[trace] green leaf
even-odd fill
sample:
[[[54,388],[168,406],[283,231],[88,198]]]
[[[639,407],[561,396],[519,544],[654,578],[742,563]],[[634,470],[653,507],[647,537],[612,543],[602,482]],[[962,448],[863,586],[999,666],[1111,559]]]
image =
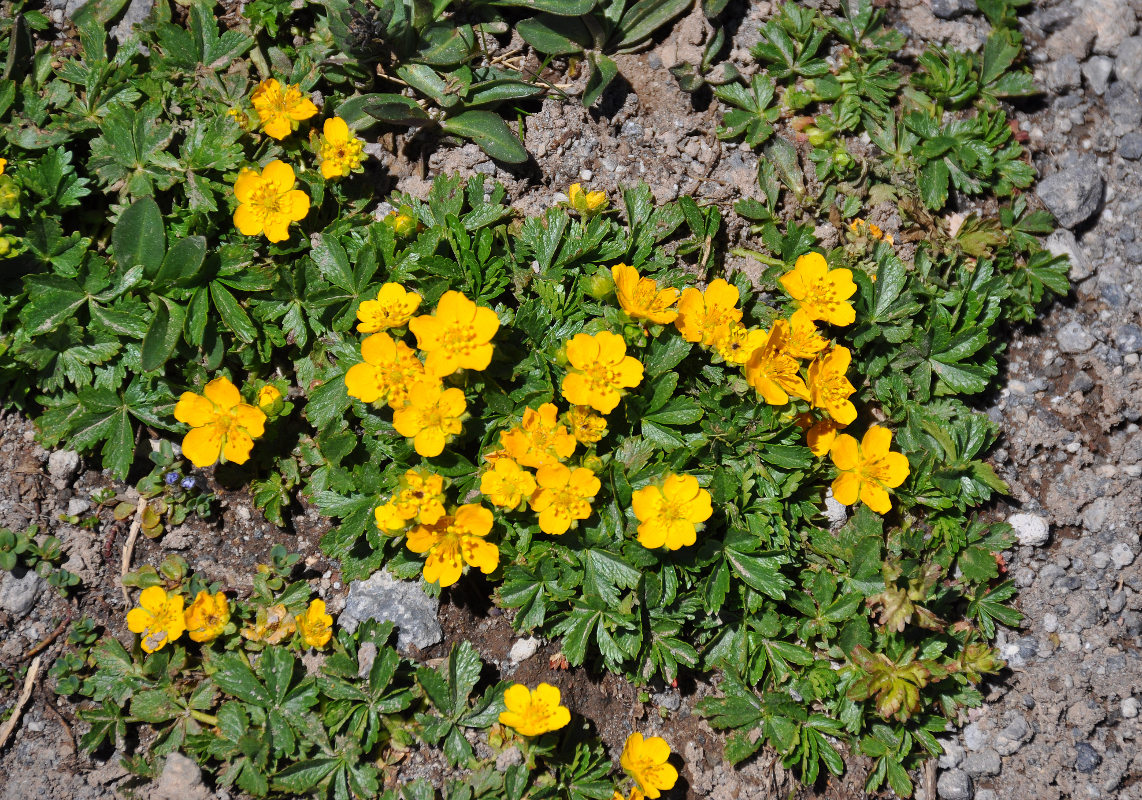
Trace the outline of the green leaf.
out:
[[[140,264],[144,269],[144,274],[150,277],[156,273],[163,262],[167,246],[166,235],[160,210],[153,197],[142,197],[122,213],[112,232],[112,242],[118,266],[123,270]]]
[[[209,288],[210,295],[223,323],[242,341],[248,343],[253,343],[257,335],[257,331],[248,315],[231,292],[218,281],[212,281]]]
[[[153,278],[153,282],[156,287],[164,287],[177,284],[184,285],[191,283],[202,268],[206,253],[206,239],[202,236],[189,236],[178,240],[167,252],[160,268]]]
[[[175,301],[160,296],[155,314],[143,340],[141,351],[141,368],[147,372],[158,370],[169,360],[182,335],[186,314],[184,308]]]
[[[631,48],[646,40],[658,29],[680,15],[693,5],[692,0],[640,0],[626,10],[620,22],[621,39],[615,47],[619,50]]]
[[[586,15],[596,6],[596,0],[490,0],[487,5],[525,8],[530,10],[568,17],[581,17]]]
[[[555,16],[542,14],[519,21],[515,29],[526,42],[540,52],[548,55],[559,56],[576,54],[591,48],[593,44],[593,38],[587,26],[577,18]]]
[[[676,336],[665,336],[654,340],[648,349],[648,353],[645,362],[645,369],[647,377],[651,379],[657,378],[664,373],[677,367],[692,350],[692,344]]]
[[[481,110],[473,110],[464,112],[444,120],[441,125],[445,132],[472,140],[492,158],[506,163],[517,164],[527,161],[528,155],[519,139],[508,127],[503,118],[494,112]]]
[[[583,95],[582,102],[584,106],[589,107],[596,102],[618,73],[618,68],[616,63],[608,57],[595,51],[590,51],[586,57],[591,69]]]

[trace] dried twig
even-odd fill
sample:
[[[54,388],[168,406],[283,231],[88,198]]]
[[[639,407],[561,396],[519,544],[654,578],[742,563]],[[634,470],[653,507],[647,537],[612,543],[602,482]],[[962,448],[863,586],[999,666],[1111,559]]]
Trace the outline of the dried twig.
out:
[[[51,645],[55,640],[67,627],[72,620],[71,612],[69,612],[51,633],[37,645],[19,657],[18,661],[22,661],[37,655]]]
[[[20,696],[12,709],[11,715],[0,728],[0,748],[4,747],[12,733],[18,724],[21,717],[23,708],[30,697],[38,674],[42,656],[36,656],[33,660],[28,669]]]
[[[925,794],[927,798],[937,798],[937,758],[929,758],[924,765],[923,777]]]
[[[122,581],[129,571],[135,543],[142,526],[143,517],[147,504],[146,497],[140,497],[122,554],[121,571],[121,589],[126,604],[130,606],[130,599],[126,586]]]
[[[49,697],[44,699],[44,707],[53,714],[60,723],[70,744],[73,754],[78,753],[77,745],[73,730],[68,722],[51,701]]]

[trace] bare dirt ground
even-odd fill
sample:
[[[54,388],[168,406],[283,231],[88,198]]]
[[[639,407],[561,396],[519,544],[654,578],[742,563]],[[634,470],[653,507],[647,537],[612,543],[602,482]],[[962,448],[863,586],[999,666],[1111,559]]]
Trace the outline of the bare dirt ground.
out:
[[[1074,290],[1031,329],[1012,332],[1000,390],[982,402],[1006,433],[992,459],[1013,493],[994,513],[1018,523],[1023,544],[1004,554],[1026,621],[1021,629],[1002,631],[1000,643],[1009,666],[961,732],[948,734],[934,793],[945,800],[1053,800],[1057,798],[1142,798],[1142,564],[1139,532],[1142,527],[1142,302],[1142,95],[1142,0],[1038,0],[1023,20],[1037,79],[1048,92],[1015,113],[1042,177],[1060,173],[1062,185],[1095,187],[1095,200],[1082,219],[1053,236],[1052,247],[1072,254]],[[614,194],[626,185],[645,180],[660,202],[685,194],[723,206],[727,243],[751,246],[748,230],[731,211],[732,201],[756,192],[756,157],[749,149],[716,140],[717,106],[682,93],[666,67],[699,54],[708,31],[699,14],[685,18],[652,50],[618,59],[623,76],[595,109],[550,99],[524,121],[533,163],[509,172],[471,145],[403,152],[378,146],[378,200],[394,188],[422,195],[434,175],[446,172],[483,173],[503,182],[520,212],[539,212],[576,180]],[[37,797],[169,796],[130,777],[112,753],[96,760],[76,751],[80,726],[69,703],[57,700],[45,672],[63,648],[65,621],[85,614],[122,637],[125,608],[117,585],[127,525],[113,522],[110,507],[94,508],[90,496],[101,487],[129,490],[65,454],[49,459],[26,418],[0,416],[0,526],[19,530],[31,522],[63,540],[69,568],[84,579],[78,600],[66,601],[35,576],[0,575],[0,666],[15,669],[41,650],[42,673],[16,732],[0,758],[0,800]],[[679,687],[650,686],[648,702],[640,702],[639,690],[612,676],[558,668],[558,644],[545,643],[518,665],[508,656],[518,638],[475,587],[444,594],[439,614],[445,640],[418,655],[438,658],[452,642],[468,639],[505,677],[558,684],[615,749],[634,726],[665,736],[683,758],[682,779],[671,797],[862,797],[866,766],[854,756],[845,777],[801,788],[769,752],[734,770],[721,761],[722,737],[691,713],[710,685],[683,680]],[[167,552],[180,552],[193,567],[239,591],[275,542],[303,555],[306,573],[335,614],[343,608],[349,588],[316,548],[326,523],[310,508],[295,509],[284,532],[266,522],[245,493],[217,488],[220,512],[208,521],[191,520],[155,541],[140,539],[132,564],[158,564]],[[889,0],[890,19],[910,37],[907,55],[931,41],[975,49],[987,31],[971,0]],[[737,8],[729,57],[749,73],[748,51],[773,4],[757,2]],[[430,776],[437,767],[412,753],[405,768]],[[206,777],[178,799],[216,796]],[[13,703],[19,684],[0,690],[0,709]],[[65,517],[99,517],[94,529],[74,526]],[[1034,536],[1039,520],[1049,525],[1049,539]],[[1050,208],[1069,201],[1040,191]],[[940,20],[940,14],[966,7],[969,13]],[[878,222],[891,231],[891,213]],[[746,267],[730,258],[726,269]]]

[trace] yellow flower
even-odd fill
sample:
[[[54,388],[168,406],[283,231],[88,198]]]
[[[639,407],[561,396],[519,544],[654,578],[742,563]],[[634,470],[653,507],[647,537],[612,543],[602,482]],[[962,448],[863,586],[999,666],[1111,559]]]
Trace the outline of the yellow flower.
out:
[[[823,419],[813,424],[806,432],[806,443],[814,456],[821,458],[829,452],[837,436],[839,430],[845,427],[831,419]]]
[[[484,539],[491,530],[493,522],[492,512],[478,504],[466,504],[459,507],[454,516],[445,516],[432,525],[419,525],[411,531],[405,541],[409,549],[417,554],[428,553],[423,572],[424,580],[430,583],[439,582],[441,587],[451,586],[460,578],[464,564],[478,568],[487,575],[493,572],[499,564],[499,551],[496,545]]]
[[[345,177],[354,171],[359,171],[362,159],[363,141],[353,135],[344,120],[339,117],[334,117],[325,121],[323,127],[323,136],[319,153],[322,175],[327,180]]]
[[[671,751],[665,740],[660,737],[644,738],[640,732],[634,732],[627,739],[621,754],[620,763],[625,772],[632,778],[647,798],[658,798],[662,791],[667,791],[674,787],[678,777],[677,771],[668,761]]]
[[[402,530],[412,522],[431,525],[445,515],[444,500],[444,477],[423,469],[407,470],[400,480],[399,489],[388,502],[375,508],[375,518],[378,528],[390,532]]]
[[[704,293],[693,287],[683,289],[678,305],[678,316],[674,322],[683,339],[690,342],[697,342],[705,346],[712,346],[727,336],[731,324],[739,322],[743,312],[736,307],[740,297],[738,289],[721,278],[709,283]]]
[[[210,381],[204,388],[202,396],[187,391],[182,394],[174,410],[175,420],[188,424],[192,428],[183,439],[182,446],[183,453],[197,467],[207,467],[216,463],[220,455],[230,462],[242,464],[247,461],[255,439],[263,435],[266,416],[262,410],[243,402],[238,390],[228,378],[223,376]]]
[[[531,473],[521,468],[517,462],[508,457],[494,460],[492,468],[486,471],[481,478],[480,492],[487,497],[493,505],[511,510],[519,507],[524,500],[530,497],[536,488],[536,482]]]
[[[614,410],[620,400],[623,389],[637,387],[643,378],[643,366],[636,358],[626,355],[626,344],[622,337],[613,333],[604,331],[594,335],[579,333],[569,341],[566,348],[570,371],[563,379],[561,386],[563,397],[572,405],[586,405],[603,414],[607,414]]]
[[[268,417],[275,416],[281,412],[284,406],[283,398],[281,392],[273,384],[266,384],[258,392],[257,404],[259,409]]]
[[[208,642],[220,635],[230,619],[230,609],[226,596],[221,592],[211,594],[205,591],[199,591],[193,603],[184,611],[184,623],[190,639],[196,642]]]
[[[638,542],[649,549],[665,546],[671,551],[695,544],[697,528],[712,515],[711,495],[700,487],[696,478],[689,475],[668,474],[661,484],[647,486],[634,492],[632,496],[632,508],[640,524],[638,528]]]
[[[644,319],[663,325],[674,322],[679,312],[671,307],[680,297],[680,290],[670,287],[659,290],[657,284],[651,277],[640,277],[635,268],[620,263],[611,269],[620,306],[632,319]]]
[[[791,317],[789,321],[789,333],[784,345],[784,352],[793,358],[810,360],[815,358],[823,350],[828,346],[829,342],[819,334],[815,325],[803,309],[798,309]]]
[[[271,607],[258,607],[254,624],[242,629],[241,634],[246,639],[271,645],[276,645],[293,635],[296,630],[296,621],[294,616],[290,614],[284,605],[280,603]]]
[[[870,427],[859,444],[854,437],[847,434],[838,435],[830,450],[831,459],[841,474],[832,482],[833,498],[845,505],[854,505],[858,499],[879,515],[887,513],[891,507],[891,501],[887,490],[901,485],[909,473],[909,463],[903,454],[890,451],[892,433],[887,429],[875,425]]]
[[[798,373],[799,365],[795,359],[784,353],[784,345],[787,340],[789,330],[788,321],[778,319],[766,336],[763,344],[752,353],[745,367],[747,379],[769,405],[783,405],[788,402],[790,394],[803,399],[808,399],[809,395],[808,390]]]
[[[851,353],[847,348],[838,345],[826,355],[811,364],[808,371],[808,385],[810,393],[810,401],[813,407],[825,409],[833,419],[842,426],[852,423],[857,415],[857,410],[848,397],[854,393],[855,389],[846,376],[851,360]]]
[[[7,159],[0,158],[0,177],[5,173],[6,166],[8,162]]]
[[[273,139],[281,140],[297,129],[299,122],[310,118],[318,113],[318,109],[301,91],[299,86],[291,84],[284,87],[275,79],[268,79],[258,84],[251,96],[251,102],[262,124],[264,132]]]
[[[564,418],[570,429],[573,437],[579,442],[586,445],[594,444],[601,440],[607,433],[607,426],[605,418],[593,412],[588,406],[576,405],[567,412]]]
[[[608,200],[604,191],[584,191],[579,183],[573,183],[568,190],[569,205],[582,216],[589,218],[605,210]]]
[[[166,644],[176,641],[186,629],[184,614],[184,597],[179,594],[169,594],[159,586],[152,586],[142,591],[139,600],[139,606],[130,610],[126,618],[128,628],[132,633],[142,634],[141,645],[145,652],[152,653],[163,648]]]
[[[438,380],[422,379],[408,389],[406,405],[394,411],[393,424],[398,433],[413,440],[415,450],[420,456],[433,457],[440,455],[448,439],[462,432],[462,420],[466,411],[466,402],[463,391],[457,388],[445,388]]]
[[[361,303],[357,311],[357,317],[360,321],[357,327],[358,332],[371,333],[405,326],[420,305],[422,298],[418,293],[407,291],[401,284],[390,282],[384,284],[379,291],[375,300],[366,300]]]
[[[630,788],[629,794],[625,796],[617,790],[614,791],[611,800],[644,800],[645,796],[643,792],[636,786]]]
[[[538,410],[529,408],[525,410],[520,426],[514,427],[500,434],[501,445],[514,460],[525,467],[538,468],[546,464],[564,461],[572,455],[576,446],[576,440],[568,431],[566,427],[558,423],[558,409],[553,403],[544,403]]]
[[[575,521],[587,519],[592,514],[590,501],[601,489],[601,482],[591,470],[581,467],[572,470],[563,464],[551,464],[540,468],[536,474],[537,490],[530,500],[531,509],[538,513],[538,523],[543,532],[553,535],[561,535],[571,528]]]
[[[413,214],[413,210],[410,206],[402,205],[399,210],[394,210],[388,213],[384,219],[383,224],[391,229],[396,236],[401,237],[406,237],[410,236],[417,231],[418,223]]]
[[[268,163],[261,172],[246,168],[242,169],[234,185],[234,192],[239,204],[233,215],[234,224],[240,233],[249,236],[265,235],[269,242],[278,242],[288,240],[290,223],[304,219],[310,210],[310,198],[305,192],[294,188],[296,180],[293,168],[279,159]]]
[[[425,367],[428,373],[437,377],[444,377],[462,369],[484,370],[490,362],[494,349],[491,341],[500,325],[497,315],[492,309],[481,307],[458,291],[448,291],[440,299],[433,315],[420,315],[409,322],[410,329],[417,338],[418,347],[427,353]]]
[[[825,257],[815,251],[797,258],[794,269],[781,277],[780,282],[787,292],[809,316],[813,320],[821,320],[839,326],[846,326],[855,322],[855,312],[849,300],[857,288],[848,269],[829,270]]]
[[[714,346],[722,359],[727,363],[737,365],[743,365],[747,363],[751,355],[764,344],[767,336],[765,331],[758,329],[748,329],[738,321],[728,325],[723,335],[714,342]]]
[[[295,623],[304,643],[308,646],[316,648],[324,648],[331,639],[333,619],[326,611],[326,603],[320,599],[313,599],[304,613],[296,616]]]
[[[504,703],[507,710],[500,713],[498,720],[501,724],[511,728],[524,737],[533,737],[562,728],[570,722],[571,717],[569,709],[561,705],[561,694],[558,688],[542,682],[532,691],[526,685],[516,683],[504,692]]]
[[[348,395],[367,403],[386,401],[395,409],[405,406],[410,386],[425,378],[423,365],[412,349],[402,342],[393,340],[387,333],[376,333],[363,340],[361,348],[363,363],[355,364],[346,372],[345,381]]]

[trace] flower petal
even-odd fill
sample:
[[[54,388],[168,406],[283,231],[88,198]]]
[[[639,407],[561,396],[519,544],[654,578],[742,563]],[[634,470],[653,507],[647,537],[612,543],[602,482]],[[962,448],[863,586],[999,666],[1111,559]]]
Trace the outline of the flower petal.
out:
[[[207,398],[188,391],[182,394],[174,410],[174,416],[177,421],[187,424],[194,428],[201,427],[209,424],[217,418],[218,414],[214,404]]]
[[[187,433],[182,442],[183,455],[187,457],[195,467],[202,468],[214,465],[218,460],[223,445],[223,432],[216,423],[202,427],[196,428]]]
[[[296,182],[295,170],[289,164],[280,160],[273,160],[264,167],[262,173],[263,181],[271,183],[278,187],[279,192],[284,193],[293,188]]]

